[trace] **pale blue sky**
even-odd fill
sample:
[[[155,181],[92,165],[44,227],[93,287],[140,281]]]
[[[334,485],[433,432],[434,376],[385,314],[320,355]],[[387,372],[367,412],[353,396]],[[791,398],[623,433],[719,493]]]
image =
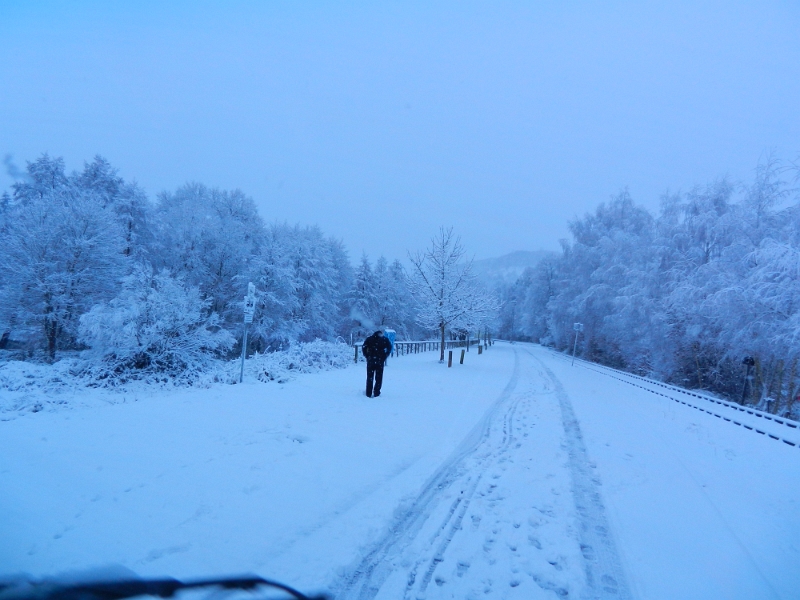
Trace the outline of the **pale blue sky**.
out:
[[[595,2],[14,2],[0,0],[0,155],[11,153],[19,166],[45,152],[64,157],[71,169],[100,153],[153,196],[191,180],[225,188],[238,187],[254,197],[265,219],[320,225],[325,232],[343,239],[355,259],[363,251],[395,257],[425,245],[441,224],[452,225],[479,259],[522,249],[556,249],[570,220],[627,186],[636,201],[654,209],[666,188],[683,189],[725,175],[747,180],[760,156],[771,148],[786,160],[800,153],[800,10],[798,2]],[[0,189],[13,181],[2,172]]]

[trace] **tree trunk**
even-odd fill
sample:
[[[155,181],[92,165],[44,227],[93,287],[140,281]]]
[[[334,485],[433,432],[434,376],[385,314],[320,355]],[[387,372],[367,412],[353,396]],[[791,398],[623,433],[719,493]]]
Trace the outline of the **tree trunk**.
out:
[[[751,388],[750,393],[749,404],[757,404],[758,400],[754,402],[752,401],[753,395],[753,391],[756,389],[763,389],[764,384],[763,380],[764,374],[764,370],[762,367],[762,363],[759,357],[756,357],[755,362],[754,384]]]
[[[697,344],[693,344],[693,352],[697,374],[698,389],[703,389],[701,367],[698,352]]]
[[[798,360],[796,357],[792,363],[788,383],[788,389],[784,416],[789,417],[792,409],[795,396],[796,388],[795,380]]]
[[[785,363],[783,359],[778,361],[776,377],[777,381],[774,387],[770,392],[769,398],[771,398],[775,401],[774,408],[771,412],[776,412],[781,402],[783,391],[783,384],[785,373]]]
[[[54,362],[55,358],[57,331],[57,323],[54,314],[54,310],[50,302],[50,296],[48,293],[46,296],[44,323],[43,322],[47,355],[50,362]]]
[[[441,342],[440,355],[440,363],[444,363],[445,349],[445,324],[442,322],[440,325]]]
[[[774,378],[774,365],[775,361],[774,357],[769,359],[769,361],[764,369],[762,364],[761,376],[760,395],[754,404],[756,406],[760,404],[769,394],[772,381]]]
[[[50,362],[55,362],[57,333],[57,323],[53,320],[48,320],[45,324],[45,330],[47,346],[47,355]]]

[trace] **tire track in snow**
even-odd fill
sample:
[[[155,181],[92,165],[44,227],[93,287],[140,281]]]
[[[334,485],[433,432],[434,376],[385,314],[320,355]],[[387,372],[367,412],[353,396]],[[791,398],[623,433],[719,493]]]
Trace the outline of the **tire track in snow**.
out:
[[[585,562],[585,572],[591,600],[612,598],[627,599],[631,598],[614,540],[611,534],[603,503],[598,488],[598,481],[594,478],[580,428],[569,398],[560,381],[544,363],[530,351],[526,350],[542,367],[552,383],[561,411],[572,481],[572,491],[580,525],[580,537],[581,549]]]
[[[459,480],[463,480],[464,488],[451,505],[431,541],[431,546],[438,541],[437,551],[429,562],[421,583],[427,586],[444,551],[459,528],[484,469],[471,469],[468,473],[464,463],[491,437],[491,428],[497,414],[512,396],[519,379],[519,354],[514,348],[514,367],[512,376],[501,394],[448,460],[443,463],[425,485],[415,500],[401,510],[385,533],[364,556],[360,562],[335,587],[337,600],[370,600],[378,594],[383,584],[398,566],[397,562],[406,547],[411,544],[435,509],[445,491]],[[504,434],[500,444],[500,450],[511,440],[509,414],[514,412],[517,402],[505,413]],[[417,568],[426,561],[419,561],[411,573],[407,587],[407,594],[415,582]],[[497,453],[491,449],[482,457],[481,466]]]
[[[507,452],[513,439],[512,433],[514,418],[521,399],[516,399],[503,416],[502,436],[497,448],[493,448],[483,456],[479,466],[481,470],[477,474],[470,477],[471,482],[467,494],[462,493],[456,501],[460,506],[457,515],[453,518],[448,517],[438,530],[440,532],[447,528],[447,532],[437,547],[433,556],[420,559],[410,573],[405,594],[406,599],[410,598],[413,594],[417,597],[424,596],[431,581],[437,566],[443,561],[446,550],[461,527],[465,515],[469,507],[470,503],[487,467],[495,462],[494,460]],[[415,591],[416,574],[420,565],[427,564],[423,577]],[[450,515],[454,515],[452,509]],[[517,359],[515,350],[515,360]]]

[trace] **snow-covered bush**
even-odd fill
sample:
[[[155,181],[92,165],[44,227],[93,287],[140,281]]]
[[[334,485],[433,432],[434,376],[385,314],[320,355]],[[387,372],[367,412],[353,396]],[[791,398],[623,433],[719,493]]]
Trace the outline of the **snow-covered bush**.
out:
[[[282,383],[289,380],[297,373],[312,373],[347,367],[353,360],[353,349],[345,343],[334,343],[317,340],[312,342],[295,344],[286,350],[255,356],[250,362],[249,372],[255,371],[257,378],[261,381],[275,381]]]
[[[80,318],[79,340],[90,347],[85,357],[94,363],[92,368],[97,380],[107,380],[110,384],[122,383],[132,378],[165,378],[170,377],[189,382],[210,368],[210,361],[216,354],[230,349],[234,342],[233,336],[219,326],[219,316],[215,313],[208,314],[208,302],[202,299],[198,290],[173,277],[166,271],[155,274],[149,266],[138,266],[130,276],[124,278],[122,292],[113,299],[95,306]]]
[[[88,399],[85,393],[87,366],[86,361],[73,354],[61,359],[52,364],[19,360],[3,360],[0,355],[0,416],[0,420],[8,420],[8,413],[26,414],[49,410],[70,404],[78,398],[82,402]]]

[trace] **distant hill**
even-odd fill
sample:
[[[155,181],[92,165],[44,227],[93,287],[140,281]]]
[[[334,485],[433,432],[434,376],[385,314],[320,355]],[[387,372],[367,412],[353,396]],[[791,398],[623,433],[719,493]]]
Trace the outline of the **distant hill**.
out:
[[[550,256],[556,256],[555,252],[539,250],[537,251],[517,251],[500,257],[473,261],[473,271],[477,277],[487,285],[493,287],[504,284],[511,284],[515,282],[527,267],[533,267],[543,259]]]

